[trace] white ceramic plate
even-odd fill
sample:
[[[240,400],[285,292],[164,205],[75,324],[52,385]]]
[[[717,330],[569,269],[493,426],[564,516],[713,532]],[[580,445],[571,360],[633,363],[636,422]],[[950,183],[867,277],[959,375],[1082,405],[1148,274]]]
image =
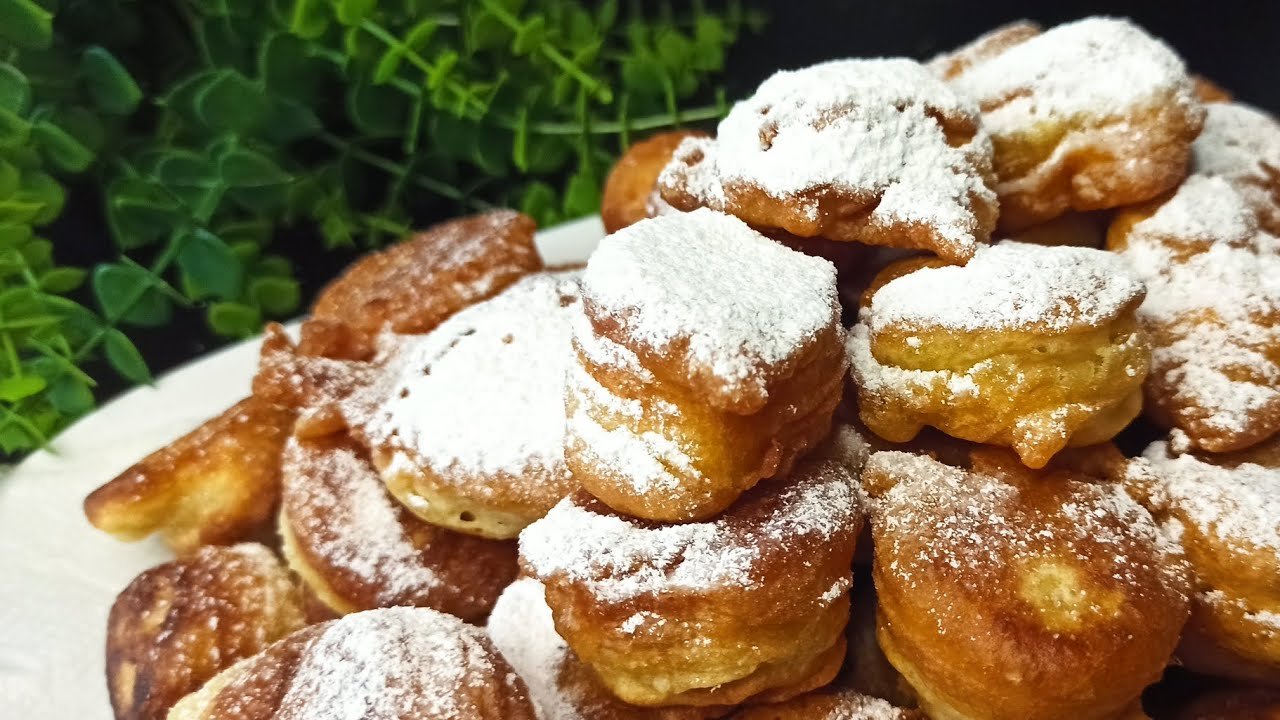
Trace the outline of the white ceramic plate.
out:
[[[247,341],[208,356],[164,376],[154,386],[135,389],[83,419],[57,438],[51,451],[36,454],[0,478],[0,717],[29,720],[110,720],[112,716],[103,671],[106,618],[115,596],[138,573],[171,557],[159,540],[125,545],[90,527],[81,511],[83,497],[154,449],[165,445],[248,394],[258,352],[258,341]],[[537,247],[549,265],[583,262],[604,234],[598,218],[587,218],[539,233]]]

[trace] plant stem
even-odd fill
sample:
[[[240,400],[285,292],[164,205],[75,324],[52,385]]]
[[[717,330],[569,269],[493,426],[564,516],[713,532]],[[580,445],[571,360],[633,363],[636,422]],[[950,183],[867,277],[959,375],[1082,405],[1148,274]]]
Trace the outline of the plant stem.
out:
[[[490,209],[491,205],[469,196],[453,186],[424,175],[414,174],[405,166],[364,149],[328,132],[323,132],[316,137],[334,148],[358,160],[398,178],[406,177],[415,184],[448,199],[462,202],[476,209]]]
[[[612,90],[584,71],[576,64],[548,42],[541,40],[538,49],[564,72],[593,94],[604,104],[611,104],[613,99]],[[514,32],[519,33],[523,27],[521,21],[495,0],[481,0],[486,9]]]

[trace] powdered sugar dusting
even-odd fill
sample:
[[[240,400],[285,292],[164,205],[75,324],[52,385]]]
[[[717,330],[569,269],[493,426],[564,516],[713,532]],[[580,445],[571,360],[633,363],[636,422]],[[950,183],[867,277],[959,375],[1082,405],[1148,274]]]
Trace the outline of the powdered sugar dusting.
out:
[[[546,602],[543,584],[533,578],[522,578],[506,588],[494,607],[488,621],[487,630],[494,645],[525,682],[541,720],[586,720],[558,684],[560,668],[569,656],[568,646],[555,630],[551,611]]]
[[[606,602],[621,603],[640,596],[664,593],[672,589],[698,590],[731,587],[753,587],[760,581],[752,571],[766,544],[783,545],[805,538],[829,538],[855,524],[860,511],[849,472],[833,463],[812,464],[784,488],[766,487],[752,492],[777,493],[775,510],[762,520],[746,522],[735,516],[733,509],[711,521],[668,525],[649,523],[608,513],[602,505],[573,496],[564,500],[545,517],[526,528],[519,537],[522,563],[541,577],[563,576],[586,585],[594,595]]]
[[[990,168],[991,141],[977,126],[978,108],[914,61],[903,58],[834,60],[798,70],[777,72],[761,84],[753,96],[736,104],[719,126],[716,139],[691,138],[684,141],[659,180],[659,185],[682,188],[713,209],[725,209],[736,187],[756,188],[818,217],[817,193],[833,190],[862,198],[881,198],[871,210],[871,218],[886,224],[925,226],[935,229],[946,244],[971,251],[976,244],[973,202],[994,203],[994,193],[983,181]],[[939,117],[975,128],[977,132],[958,146],[951,145]]]
[[[1225,178],[1233,182],[1276,182],[1274,174],[1280,171],[1280,122],[1268,114],[1250,106],[1238,103],[1213,103],[1206,106],[1206,117],[1203,131],[1192,145],[1192,172]]]
[[[998,330],[1036,327],[1057,331],[1099,326],[1114,319],[1144,293],[1143,285],[1115,254],[1088,248],[1059,246],[1053,247],[1007,241],[980,249],[968,265],[923,268],[888,282],[875,293],[868,316],[873,334],[892,326],[970,330]]]
[[[966,68],[951,83],[961,91],[977,99],[983,108],[983,123],[995,137],[1026,132],[1042,123],[1058,123],[1086,118],[1092,120],[1122,117],[1143,104],[1167,102],[1167,97],[1184,106],[1196,106],[1193,88],[1180,58],[1170,48],[1127,20],[1096,17],[1060,25]]]
[[[632,338],[655,354],[682,355],[695,374],[707,374],[733,396],[752,391],[767,397],[769,368],[800,353],[839,316],[834,267],[829,262],[793,251],[759,234],[737,219],[703,208],[693,212],[642,220],[606,238],[591,257],[582,280],[588,312],[618,320]]]

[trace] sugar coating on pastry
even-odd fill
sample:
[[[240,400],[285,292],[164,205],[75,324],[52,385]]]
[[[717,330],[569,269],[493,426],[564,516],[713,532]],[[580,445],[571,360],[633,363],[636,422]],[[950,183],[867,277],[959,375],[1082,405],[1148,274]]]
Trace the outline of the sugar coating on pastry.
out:
[[[796,697],[783,703],[745,706],[735,720],[922,720],[924,716],[917,711],[900,708],[882,699],[869,696],[850,689],[824,689]]]
[[[486,624],[487,633],[495,647],[524,681],[541,720],[575,720],[583,716],[562,690],[557,683],[561,665],[572,651],[556,631],[550,608],[546,604],[544,587],[537,579],[521,577],[503,591]]]
[[[870,224],[886,227],[928,227],[941,254],[965,259],[992,230],[981,216],[996,200],[985,179],[990,173],[990,140],[977,125],[978,107],[913,60],[902,58],[835,60],[770,76],[749,99],[737,103],[718,127],[717,137],[686,139],[658,181],[669,201],[673,192],[689,194],[704,206],[735,213],[736,194],[746,187],[787,203],[788,209],[816,224],[822,211],[820,196],[827,193],[857,199],[867,206]],[[799,228],[785,227],[796,234],[813,235]]]
[[[588,313],[598,322],[602,317],[618,323],[640,349],[657,357],[675,355],[688,366],[692,374],[708,382],[720,395],[768,398],[772,368],[793,359],[839,319],[834,267],[827,261],[792,251],[756,232],[741,220],[707,209],[644,220],[607,237],[591,257],[581,280]]]
[[[761,582],[754,569],[766,548],[807,538],[822,541],[845,531],[861,515],[860,503],[847,472],[833,465],[819,466],[804,481],[789,484],[779,490],[775,510],[761,523],[747,526],[731,512],[710,521],[674,524],[657,524],[598,511],[567,497],[542,520],[526,528],[520,538],[521,559],[525,566],[540,577],[559,576],[581,583],[604,602],[621,603],[635,597],[660,595],[671,591],[708,591],[726,587],[753,588]]]
[[[1273,234],[1280,233],[1280,123],[1272,116],[1248,105],[1237,103],[1215,103],[1207,106],[1204,129],[1191,146],[1191,172],[1227,179],[1236,187],[1258,213],[1262,224]]]
[[[906,328],[939,328],[955,330],[1011,330],[1032,328],[1062,332],[1078,327],[1094,327],[1110,321],[1144,295],[1144,285],[1115,254],[1089,248],[1053,247],[1007,241],[980,249],[965,266],[926,267],[890,281],[876,291],[868,321],[873,334],[897,325]]]

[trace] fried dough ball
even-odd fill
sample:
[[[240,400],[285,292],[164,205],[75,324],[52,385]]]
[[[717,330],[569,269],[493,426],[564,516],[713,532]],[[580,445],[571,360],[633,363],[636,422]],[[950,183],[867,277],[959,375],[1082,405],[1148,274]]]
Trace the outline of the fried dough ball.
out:
[[[845,652],[844,628],[848,617],[852,558],[861,525],[861,510],[850,474],[837,463],[823,461],[799,466],[788,478],[754,488],[711,522],[664,525],[622,516],[584,492],[575,493],[520,535],[521,568],[544,583],[557,630],[576,654],[618,698],[637,705],[725,706],[745,701],[779,701],[828,683],[837,673]]]
[[[488,621],[487,630],[493,644],[524,681],[541,720],[704,720],[721,717],[730,712],[731,708],[676,706],[653,708],[630,705],[614,697],[595,677],[591,670],[581,662],[556,631],[543,585],[535,579],[526,577],[518,580],[503,591]]]
[[[1195,447],[1212,452],[1239,450],[1264,440],[1280,430],[1280,256],[1274,251],[1280,240],[1259,228],[1258,217],[1247,198],[1224,178],[1194,175],[1167,200],[1127,210],[1117,215],[1108,233],[1108,248],[1120,253],[1146,285],[1149,294],[1137,313],[1153,344],[1152,371],[1146,383],[1147,415],[1159,426],[1181,430]]]
[[[1204,130],[1192,145],[1192,172],[1222,178],[1232,184],[1258,216],[1258,222],[1270,235],[1280,235],[1280,123],[1271,115],[1250,106],[1238,103],[1218,103],[1207,106]]]
[[[1206,104],[1215,103],[1230,103],[1233,99],[1232,93],[1206,76],[1194,73],[1191,78],[1197,99]]]
[[[1191,566],[1194,591],[1192,612],[1178,656],[1184,665],[1198,672],[1280,684],[1280,468],[1245,462],[1220,464],[1216,456],[1174,455],[1165,441],[1152,444],[1141,458],[1131,461],[1125,480],[1128,487],[1173,532],[1179,533]]]
[[[87,496],[83,508],[90,524],[123,540],[135,541],[157,532],[179,554],[190,552],[203,545],[228,544],[254,537],[267,525],[279,499],[279,456],[294,420],[294,412],[252,395],[165,447],[157,450]]]
[[[429,331],[454,312],[493,295],[527,273],[542,270],[542,262],[533,243],[535,224],[531,218],[511,210],[496,210],[438,224],[380,252],[364,256],[321,292],[313,305],[310,320],[304,326],[300,347],[303,353],[364,360],[373,354],[375,337],[384,330],[402,334],[415,334]]]
[[[387,608],[352,614],[338,620],[308,627],[274,644],[264,652],[227,669],[176,705],[167,720],[296,720],[337,717],[367,720],[415,720],[422,718],[461,720],[532,720],[536,717],[524,684],[492,646],[482,630],[449,615],[424,608]]]
[[[523,278],[493,298],[459,312],[426,335],[398,338],[375,360],[381,369],[375,382],[356,390],[340,403],[342,413],[354,436],[369,448],[374,463],[392,494],[423,521],[488,539],[511,539],[578,486],[565,463],[565,380],[570,362],[570,319],[581,313],[576,272],[535,274]]]
[[[1185,176],[1191,143],[1200,131],[1205,114],[1180,58],[1170,48],[1126,20],[1095,17],[1061,25],[1040,34],[1027,22],[999,29],[951,55],[935,59],[930,65],[959,92],[975,99],[982,111],[982,125],[992,136],[1001,228],[1010,233],[1047,220],[1068,210],[1089,211],[1146,201],[1174,187]]]
[[[645,218],[660,214],[654,203],[662,201],[656,190],[657,178],[683,140],[690,137],[705,137],[705,133],[695,130],[672,130],[654,135],[646,139],[632,144],[611,169],[604,186],[600,213],[606,233],[612,233]]]
[[[149,569],[137,577],[119,595],[112,606],[107,626],[106,673],[116,720],[162,720],[177,701],[235,662],[258,653],[270,643],[304,626],[301,594],[270,550],[258,544],[243,544],[226,547],[202,547],[184,558]]]
[[[978,107],[910,59],[835,60],[799,70],[774,73],[749,99],[737,103],[719,126],[716,138],[689,138],[682,143],[657,182],[663,199],[679,210],[707,207],[732,214],[759,228],[778,228],[796,236],[928,250],[956,262],[964,262],[989,238],[998,214],[991,165],[991,141],[980,125]]]
[[[1151,358],[1147,338],[1138,326],[1134,311],[1143,299],[1143,286],[1113,254],[1090,249],[1004,242],[980,251],[967,266],[936,266],[937,261],[907,260],[886,269],[872,285],[860,322],[852,329],[848,344],[861,419],[876,435],[893,442],[907,442],[927,424],[958,438],[1014,448],[1027,466],[1041,468],[1063,447],[1089,445],[1108,440],[1127,425],[1141,410],[1141,385]]]
[[[867,463],[868,485],[884,489],[871,511],[876,551],[874,574],[879,601],[880,647],[919,695],[921,707],[930,717],[994,720],[1108,718],[1132,717],[1142,688],[1161,677],[1188,614],[1188,583],[1179,549],[1160,533],[1150,515],[1117,485],[1069,472],[1041,473],[1024,468],[1008,451],[992,448],[975,457],[973,472],[951,467],[927,457],[898,452],[877,452]]]
[[[825,689],[798,696],[785,702],[747,707],[734,716],[734,720],[926,720],[918,711],[895,707],[887,701],[846,689]]]
[[[1176,720],[1280,720],[1280,691],[1261,688],[1231,688],[1207,693],[1197,698],[1177,713]]]
[[[513,541],[492,541],[455,532],[422,522],[391,498],[364,451],[339,434],[327,438],[309,441],[290,440],[284,451],[282,503],[279,524],[285,558],[324,605],[338,615],[380,607],[413,606],[434,608],[472,622],[482,621],[503,589],[517,575],[516,547]]]
[[[577,482],[612,508],[641,518],[677,522],[712,517],[758,481],[785,474],[798,456],[827,436],[845,368],[834,268],[825,261],[794,252],[763,237],[735,218],[704,209],[642,221],[606,238],[590,260],[583,277],[583,314],[572,327],[577,361],[570,367],[566,459]]]

